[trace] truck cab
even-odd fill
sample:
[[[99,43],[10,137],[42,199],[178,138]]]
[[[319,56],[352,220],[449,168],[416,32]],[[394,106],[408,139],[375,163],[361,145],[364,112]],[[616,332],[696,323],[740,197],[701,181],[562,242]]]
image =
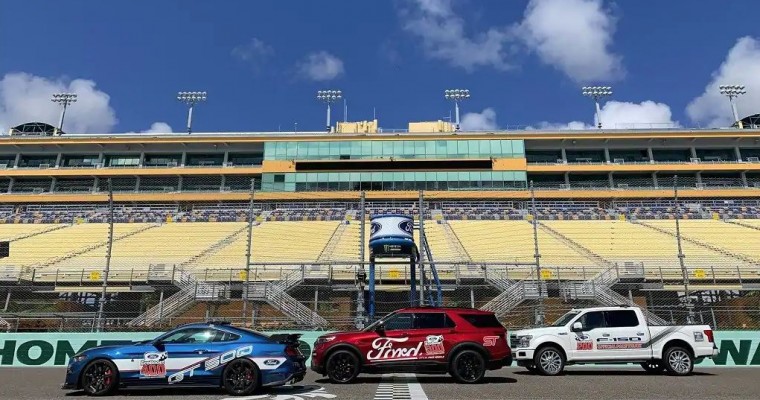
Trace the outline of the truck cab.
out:
[[[699,359],[716,355],[718,350],[714,342],[712,329],[706,325],[660,326],[649,325],[642,310],[635,307],[619,306],[578,309],[572,310],[547,327],[522,330],[511,333],[510,343],[515,359],[519,365],[544,375],[556,375],[561,373],[566,365],[590,363],[603,363],[616,364],[638,363],[648,372],[657,373],[666,371],[674,375],[690,375],[695,362]]]

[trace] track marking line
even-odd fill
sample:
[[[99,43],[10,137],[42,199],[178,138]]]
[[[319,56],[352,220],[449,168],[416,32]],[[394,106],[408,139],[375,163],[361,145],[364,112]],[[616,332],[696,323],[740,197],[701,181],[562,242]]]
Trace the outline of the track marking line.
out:
[[[374,400],[429,400],[421,385],[417,380],[415,374],[383,374],[382,379],[375,393]]]

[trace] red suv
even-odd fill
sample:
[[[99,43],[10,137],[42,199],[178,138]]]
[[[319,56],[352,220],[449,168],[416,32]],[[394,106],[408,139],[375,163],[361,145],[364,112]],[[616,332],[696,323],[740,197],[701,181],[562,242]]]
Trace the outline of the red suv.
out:
[[[449,373],[460,383],[476,383],[484,377],[486,370],[492,370],[511,365],[512,357],[505,329],[491,312],[461,308],[439,308],[421,307],[401,309],[357,332],[337,332],[319,337],[314,344],[311,365],[312,370],[326,376],[334,383],[348,383],[354,380],[360,372],[371,373],[404,372],[429,373]]]

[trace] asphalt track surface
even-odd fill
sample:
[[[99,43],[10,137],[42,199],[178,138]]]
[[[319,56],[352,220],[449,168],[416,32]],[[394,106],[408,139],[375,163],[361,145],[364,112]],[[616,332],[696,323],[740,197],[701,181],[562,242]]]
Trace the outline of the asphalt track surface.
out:
[[[687,377],[651,376],[636,368],[570,367],[564,375],[555,377],[544,377],[530,374],[519,368],[514,367],[488,372],[485,383],[474,385],[455,384],[449,376],[404,374],[384,375],[361,375],[356,383],[349,385],[334,385],[312,372],[307,373],[305,380],[296,385],[263,390],[252,396],[234,398],[239,400],[380,399],[452,400],[463,399],[536,399],[540,398],[567,399],[757,399],[760,392],[760,368],[703,368],[695,370],[695,375]],[[0,368],[0,399],[86,399],[82,391],[64,391],[59,388],[65,372],[63,368]],[[169,388],[165,389],[122,389],[108,399],[195,400],[220,400],[229,398],[221,389],[191,388]]]

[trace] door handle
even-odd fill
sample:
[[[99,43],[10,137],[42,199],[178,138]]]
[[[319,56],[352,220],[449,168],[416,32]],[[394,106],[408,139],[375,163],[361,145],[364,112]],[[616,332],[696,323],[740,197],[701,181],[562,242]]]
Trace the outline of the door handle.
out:
[[[607,333],[605,333],[601,336],[605,337],[609,337],[611,335]]]
[[[204,349],[197,349],[192,352],[199,354],[204,354],[210,352]]]

